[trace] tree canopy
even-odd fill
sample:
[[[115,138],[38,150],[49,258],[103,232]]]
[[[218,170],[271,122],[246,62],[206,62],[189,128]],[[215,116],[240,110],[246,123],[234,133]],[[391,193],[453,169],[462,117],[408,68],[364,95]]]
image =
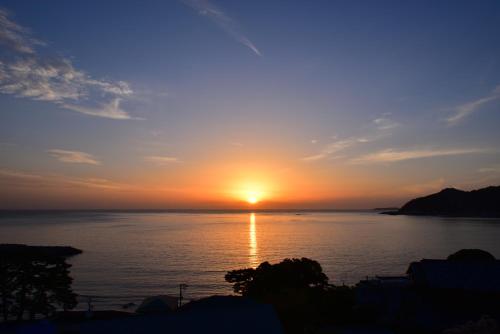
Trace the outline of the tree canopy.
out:
[[[479,261],[483,262],[484,261],[494,261],[496,260],[494,256],[488,252],[480,249],[462,249],[448,256],[447,260],[452,261],[475,261],[475,262]]]
[[[325,288],[328,284],[328,278],[323,272],[320,264],[316,261],[305,258],[299,259],[286,259],[279,263],[273,264],[266,262],[261,263],[256,269],[250,268],[229,271],[225,277],[226,281],[233,284],[233,288],[234,292],[245,296],[260,296],[270,294],[274,294],[291,290],[297,290],[313,288]]]
[[[70,264],[66,264],[64,257],[43,255],[24,252],[20,254],[6,254],[0,253],[0,313],[5,321],[9,319],[21,320],[26,316],[33,318],[37,315],[42,315],[46,317],[52,314],[59,308],[66,310],[71,309],[77,304],[76,297],[71,288],[72,279],[69,275]]]
[[[253,299],[273,305],[279,316],[287,332],[292,333],[303,333],[307,328],[312,327],[319,323],[341,323],[350,319],[354,301],[353,289],[345,286],[338,287],[328,284],[328,277],[323,273],[321,265],[316,261],[306,258],[298,259],[286,259],[281,262],[274,264],[263,262],[256,268],[249,268],[229,271],[225,276],[226,281],[233,284],[234,292]]]

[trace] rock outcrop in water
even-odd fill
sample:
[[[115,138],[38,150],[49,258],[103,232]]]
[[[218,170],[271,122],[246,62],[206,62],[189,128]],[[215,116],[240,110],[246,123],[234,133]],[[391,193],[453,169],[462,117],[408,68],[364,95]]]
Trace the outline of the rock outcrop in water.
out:
[[[470,191],[464,191],[452,188],[444,189],[437,193],[411,200],[404,205],[399,210],[384,212],[385,214],[400,215],[425,215],[448,216],[477,217],[500,217],[500,186],[491,186],[486,188]]]
[[[82,253],[82,250],[73,247],[67,246],[30,246],[22,244],[0,244],[0,255],[5,256],[26,256],[35,255],[39,256],[60,257],[68,257],[80,254]]]

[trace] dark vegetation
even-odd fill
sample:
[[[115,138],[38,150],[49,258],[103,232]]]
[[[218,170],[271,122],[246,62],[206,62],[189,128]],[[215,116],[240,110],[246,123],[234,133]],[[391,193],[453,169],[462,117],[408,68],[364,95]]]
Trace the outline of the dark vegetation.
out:
[[[464,191],[452,188],[444,189],[437,193],[411,200],[404,205],[399,210],[383,212],[386,214],[401,215],[425,215],[475,217],[500,217],[500,186],[492,186],[471,191]]]
[[[500,317],[500,288],[497,280],[500,264],[491,253],[479,249],[464,249],[450,255],[446,260],[423,260],[411,264],[406,276],[377,276],[361,281],[354,287],[338,286],[331,285],[318,262],[306,258],[298,259],[286,259],[276,265],[265,262],[257,267],[230,271],[225,276],[226,281],[232,284],[234,292],[248,298],[264,303],[270,304],[274,307],[286,333],[331,333],[344,329],[353,331],[357,328],[377,332],[377,329],[385,329],[394,333],[441,333],[446,329],[451,329],[446,333],[458,333],[465,328],[485,327],[498,329],[497,322]]]
[[[478,249],[464,249],[450,255],[446,260],[426,259],[411,263],[406,276],[377,276],[363,280],[353,287],[331,285],[318,262],[307,258],[287,259],[275,264],[264,262],[257,267],[229,271],[225,276],[226,281],[232,284],[234,292],[242,296],[214,296],[189,303],[178,310],[151,314],[136,314],[112,311],[96,312],[69,312],[76,304],[76,297],[71,288],[70,265],[66,263],[65,256],[79,251],[68,248],[57,248],[53,249],[12,245],[0,245],[0,317],[9,322],[0,325],[0,330],[24,325],[16,322],[24,319],[51,318],[48,322],[30,322],[36,326],[50,324],[62,332],[85,322],[105,320],[113,320],[117,332],[121,332],[136,320],[137,333],[161,332],[180,319],[194,321],[219,314],[221,320],[230,323],[237,317],[248,320],[248,314],[258,314],[251,320],[264,322],[261,328],[267,328],[265,321],[277,324],[276,313],[286,333],[332,333],[346,329],[345,333],[361,328],[368,331],[383,329],[396,333],[496,333],[500,316],[500,262],[488,252]]]
[[[328,278],[323,272],[319,263],[303,257],[302,259],[286,259],[277,264],[263,263],[256,268],[241,269],[228,272],[225,277],[226,281],[233,284],[234,292],[274,306],[287,333],[302,333],[311,331],[327,324],[343,324],[353,320],[355,297],[353,288],[345,286],[335,286],[328,283]]]
[[[479,249],[462,249],[448,256],[447,259],[449,261],[471,261],[476,262],[491,261],[495,261],[496,259],[492,254],[486,251]]]
[[[57,309],[69,310],[77,305],[76,297],[71,288],[72,279],[69,274],[70,264],[66,263],[64,256],[77,254],[82,251],[69,247],[37,247],[7,244],[9,245],[0,245],[0,313],[3,321],[14,320],[33,319],[40,316],[48,317],[54,314]]]

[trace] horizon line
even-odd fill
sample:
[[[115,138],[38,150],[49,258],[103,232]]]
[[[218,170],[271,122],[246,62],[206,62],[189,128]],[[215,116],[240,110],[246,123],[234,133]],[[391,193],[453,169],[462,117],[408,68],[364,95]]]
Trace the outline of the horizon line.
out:
[[[62,208],[46,208],[42,209],[36,208],[26,208],[14,209],[0,208],[0,212],[119,212],[140,213],[155,212],[178,213],[183,213],[198,212],[209,213],[232,212],[238,213],[267,212],[338,212],[371,211],[379,211],[393,209],[398,209],[398,207],[376,207],[374,208],[340,208],[336,209],[332,208],[267,208],[253,209],[247,208],[243,209],[211,208],[213,209],[199,208],[188,208],[184,209],[178,208],[135,208],[131,209],[115,208],[70,208],[66,209]]]

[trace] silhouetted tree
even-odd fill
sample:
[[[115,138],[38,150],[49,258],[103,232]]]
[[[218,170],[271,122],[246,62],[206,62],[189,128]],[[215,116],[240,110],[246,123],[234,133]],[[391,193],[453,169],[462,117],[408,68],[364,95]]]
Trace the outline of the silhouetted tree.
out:
[[[226,281],[233,284],[233,291],[246,297],[250,297],[263,302],[272,304],[275,308],[288,333],[303,333],[306,328],[311,329],[320,324],[333,323],[348,320],[354,303],[354,294],[352,289],[348,287],[337,287],[328,284],[328,278],[323,272],[320,264],[316,261],[305,258],[300,259],[286,259],[274,265],[264,261],[256,269],[250,268],[229,271],[225,276]]]
[[[76,297],[71,288],[72,279],[69,275],[70,265],[66,263],[64,257],[50,256],[42,256],[25,252],[17,255],[8,255],[0,254],[0,309],[4,320],[11,318],[22,320],[26,314],[32,319],[38,314],[46,317],[54,313],[57,308],[70,309],[77,305]]]
[[[292,290],[299,290],[313,288],[325,288],[328,284],[328,278],[322,271],[321,265],[316,261],[305,258],[300,259],[286,259],[279,263],[273,264],[266,262],[261,263],[256,269],[251,268],[229,271],[225,277],[226,281],[233,284],[233,288],[234,292],[247,296],[255,297],[264,296],[268,294],[275,294]]]
[[[453,261],[470,261],[475,262],[494,261],[496,260],[494,256],[488,252],[480,249],[462,249],[448,256],[446,260]]]

